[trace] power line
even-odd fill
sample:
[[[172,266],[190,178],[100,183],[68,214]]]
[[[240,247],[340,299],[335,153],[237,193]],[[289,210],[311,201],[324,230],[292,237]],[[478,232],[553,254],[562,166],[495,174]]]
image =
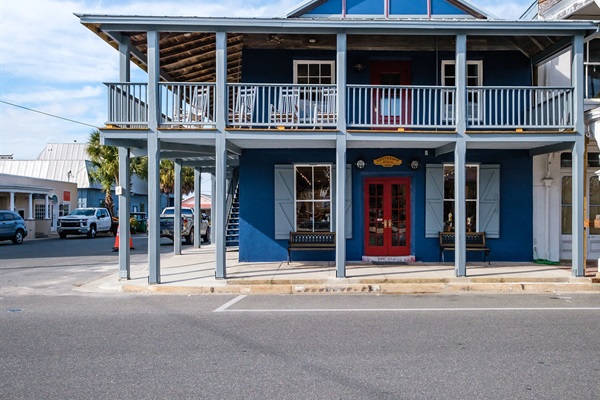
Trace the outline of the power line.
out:
[[[2,100],[0,100],[0,102],[9,105],[30,111],[38,113],[55,118],[60,119],[79,124],[95,128],[99,128],[97,126],[78,121],[55,115],[44,112],[19,105]]]

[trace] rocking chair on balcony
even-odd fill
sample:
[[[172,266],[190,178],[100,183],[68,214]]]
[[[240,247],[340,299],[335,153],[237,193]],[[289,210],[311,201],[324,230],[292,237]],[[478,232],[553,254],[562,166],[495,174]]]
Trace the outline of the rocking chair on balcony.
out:
[[[211,98],[210,87],[199,87],[197,86],[193,88],[192,98],[189,109],[185,118],[185,122],[194,122],[213,123],[210,111],[210,104]]]
[[[233,87],[233,105],[229,112],[229,121],[234,127],[249,126],[252,124],[255,105],[256,91],[256,87]]]
[[[315,104],[314,108],[314,121],[315,129],[317,126],[322,127],[324,125],[332,125],[337,123],[337,88],[322,88],[318,94],[318,100]]]
[[[299,121],[299,105],[300,103],[299,88],[281,88],[279,91],[279,97],[277,106],[270,104],[269,122],[279,127],[283,128],[283,124],[297,124]]]

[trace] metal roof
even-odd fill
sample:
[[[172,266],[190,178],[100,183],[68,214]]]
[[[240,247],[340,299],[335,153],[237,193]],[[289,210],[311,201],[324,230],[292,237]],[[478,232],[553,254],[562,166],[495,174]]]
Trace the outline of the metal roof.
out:
[[[89,159],[89,155],[87,153],[88,143],[51,143],[46,145],[46,146],[38,156],[38,160],[85,160]]]
[[[78,188],[83,189],[91,188],[96,189],[101,189],[100,184],[90,182],[89,170],[93,167],[91,161],[81,160],[0,160],[0,173],[5,174],[59,181],[76,183]]]

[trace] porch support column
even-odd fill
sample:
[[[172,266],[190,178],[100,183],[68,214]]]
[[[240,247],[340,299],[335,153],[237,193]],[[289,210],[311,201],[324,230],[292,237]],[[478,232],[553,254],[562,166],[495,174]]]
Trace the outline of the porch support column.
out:
[[[130,230],[130,192],[129,188],[130,176],[130,149],[123,147],[118,147],[119,167],[119,185],[122,189],[121,193],[118,197],[119,239],[119,278],[122,280],[130,280],[130,251],[129,242],[131,233]]]
[[[336,278],[346,278],[346,223],[345,219],[346,189],[346,154],[347,150],[346,135],[346,98],[347,44],[347,37],[345,33],[337,33],[337,40],[336,74],[337,78],[337,102],[336,106],[337,112],[336,160],[336,202],[335,206],[336,218],[336,224],[335,228],[336,236]]]
[[[33,210],[33,193],[29,193],[28,198],[28,219],[32,220],[34,219]]]
[[[149,275],[148,280],[149,284],[161,284],[160,267],[160,153],[160,142],[158,138],[158,127],[160,119],[160,103],[158,87],[159,77],[159,33],[155,31],[149,31],[147,34],[148,48],[147,52],[148,66],[148,136],[147,140],[148,160],[148,216],[149,220],[148,253]]]
[[[201,248],[201,229],[200,229],[202,217],[201,204],[201,167],[194,167],[194,208],[195,212],[194,217],[194,225],[196,228],[194,229],[193,246],[195,248]]]
[[[585,245],[586,233],[584,225],[585,179],[585,134],[584,111],[584,83],[583,54],[584,48],[582,35],[573,36],[571,67],[572,84],[574,88],[573,100],[574,108],[573,112],[576,137],[572,152],[572,276],[585,276]]]
[[[182,198],[181,191],[182,182],[181,171],[182,159],[176,159],[174,163],[174,218],[173,225],[174,233],[173,231],[174,239],[174,255],[181,255],[181,244],[182,236],[181,238],[182,223],[181,214],[182,216],[181,206],[181,202]]]
[[[15,211],[15,192],[11,191],[10,193],[9,191],[9,207],[10,211]]]
[[[465,188],[466,180],[465,174],[466,158],[466,138],[465,140],[467,114],[466,109],[467,102],[466,95],[466,55],[467,51],[466,44],[467,39],[465,34],[457,34],[456,39],[456,108],[457,140],[454,152],[455,182],[454,181],[455,201],[454,219],[455,229],[455,273],[457,277],[462,277],[466,276],[466,200]]]
[[[213,208],[214,212],[213,217],[214,237],[216,257],[216,262],[215,279],[226,279],[226,239],[225,235],[226,213],[225,207],[226,203],[226,184],[227,158],[226,139],[227,97],[227,32],[216,32],[216,112],[217,118],[216,122],[217,132],[215,147],[215,163],[216,189],[214,193],[214,197]]]
[[[44,218],[47,219],[49,219],[49,196],[47,193],[45,196],[45,214]]]
[[[119,74],[120,82],[130,82],[130,71],[131,67],[130,58],[130,45],[131,41],[129,36],[123,36],[118,48],[119,54]]]
[[[211,176],[211,192],[212,194],[216,193],[216,179],[215,174],[211,173],[210,178]],[[213,220],[214,212],[214,196],[211,200],[211,221]],[[211,235],[210,239],[211,243],[215,243],[215,232],[213,228],[211,231]]]

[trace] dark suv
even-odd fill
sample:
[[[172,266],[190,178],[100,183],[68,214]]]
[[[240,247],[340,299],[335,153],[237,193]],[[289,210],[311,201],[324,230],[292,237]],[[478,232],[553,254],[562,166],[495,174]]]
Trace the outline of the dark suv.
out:
[[[21,244],[23,240],[27,235],[27,229],[24,221],[22,217],[17,213],[12,211],[4,210],[0,210],[0,240],[11,240],[15,244]]]

